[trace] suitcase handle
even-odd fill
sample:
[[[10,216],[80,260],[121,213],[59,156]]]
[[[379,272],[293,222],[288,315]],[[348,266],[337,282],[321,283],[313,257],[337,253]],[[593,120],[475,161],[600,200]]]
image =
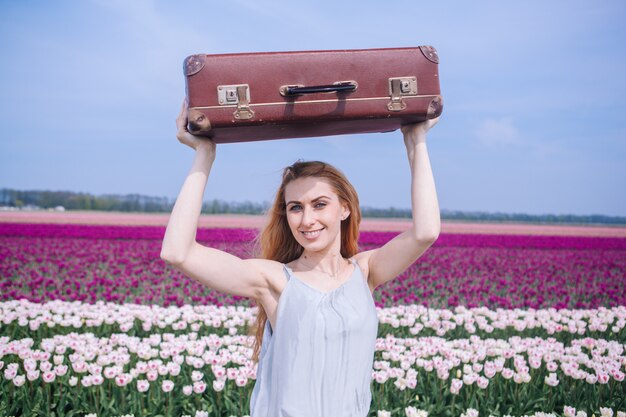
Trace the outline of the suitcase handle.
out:
[[[355,81],[343,81],[328,85],[311,86],[289,85],[280,87],[280,94],[284,96],[292,96],[306,94],[322,93],[337,92],[337,93],[344,92],[355,92],[358,86]]]

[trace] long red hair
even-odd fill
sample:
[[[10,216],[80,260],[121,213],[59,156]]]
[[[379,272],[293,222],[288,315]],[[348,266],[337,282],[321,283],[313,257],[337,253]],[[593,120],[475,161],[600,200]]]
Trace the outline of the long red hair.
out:
[[[355,189],[342,172],[330,164],[319,161],[298,161],[283,170],[282,180],[272,205],[268,211],[266,224],[256,239],[257,255],[261,258],[274,260],[281,263],[288,263],[300,257],[304,248],[296,240],[289,227],[286,214],[285,189],[290,182],[299,178],[312,177],[324,179],[333,187],[341,202],[347,204],[350,214],[341,224],[341,256],[348,259],[358,253],[358,240],[361,215],[358,196]],[[267,315],[260,302],[256,302],[259,311],[255,322],[251,329],[250,334],[255,336],[252,360],[258,362]]]

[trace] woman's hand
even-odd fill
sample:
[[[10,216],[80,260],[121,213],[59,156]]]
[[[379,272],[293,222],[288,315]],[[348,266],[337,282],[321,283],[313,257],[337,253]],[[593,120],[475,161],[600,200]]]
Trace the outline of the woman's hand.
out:
[[[182,143],[197,151],[200,148],[208,150],[212,157],[215,158],[216,148],[216,143],[209,138],[193,135],[187,129],[187,121],[188,105],[186,99],[185,99],[182,104],[181,110],[176,120],[177,129],[178,129],[176,137]]]
[[[405,145],[408,147],[413,146],[420,142],[425,142],[427,133],[432,127],[436,125],[440,117],[437,118],[426,120],[425,121],[402,126],[401,130],[404,136]]]

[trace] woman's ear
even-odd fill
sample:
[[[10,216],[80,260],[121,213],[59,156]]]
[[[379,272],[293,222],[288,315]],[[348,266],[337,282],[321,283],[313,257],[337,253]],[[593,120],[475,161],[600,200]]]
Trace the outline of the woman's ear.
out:
[[[350,211],[346,205],[344,205],[342,214],[341,219],[343,221],[349,217],[350,213]]]

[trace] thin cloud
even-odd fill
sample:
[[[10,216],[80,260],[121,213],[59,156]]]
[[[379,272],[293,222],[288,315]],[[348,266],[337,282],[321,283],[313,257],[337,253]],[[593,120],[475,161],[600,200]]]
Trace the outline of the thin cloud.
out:
[[[529,132],[523,132],[515,126],[512,117],[504,117],[496,119],[486,119],[479,124],[474,131],[474,133],[479,142],[485,146],[496,149],[509,148],[515,148],[524,153],[532,156],[541,160],[548,158],[563,152],[564,149],[559,140],[555,140],[554,138],[538,137]]]
[[[497,119],[488,119],[483,121],[475,130],[475,135],[481,143],[492,146],[503,145],[521,145],[522,143],[520,131],[514,126],[512,118],[508,117]]]

